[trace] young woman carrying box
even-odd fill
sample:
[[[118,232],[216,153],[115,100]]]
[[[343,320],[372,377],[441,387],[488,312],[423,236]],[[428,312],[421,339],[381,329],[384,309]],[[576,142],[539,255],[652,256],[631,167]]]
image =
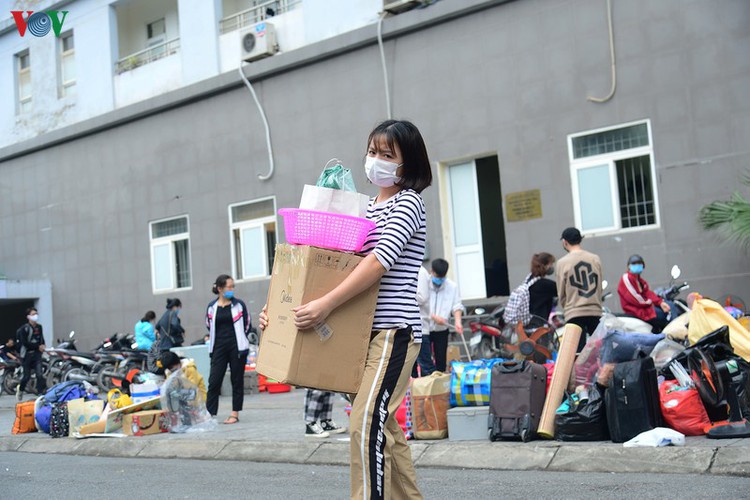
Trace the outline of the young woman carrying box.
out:
[[[365,370],[359,393],[354,398],[351,416],[351,463],[350,478],[352,498],[422,498],[417,485],[410,450],[394,415],[405,395],[412,367],[416,359],[421,341],[420,315],[416,299],[417,277],[424,256],[426,237],[425,207],[420,193],[432,183],[432,175],[425,145],[419,130],[409,121],[388,120],[377,126],[368,137],[365,169],[368,179],[379,188],[378,195],[370,201],[366,217],[376,223],[363,248],[367,256],[339,286],[324,296],[295,309],[295,325],[302,330],[323,322],[333,310],[365,290],[380,280],[380,287]],[[268,319],[265,306],[260,316],[260,328],[265,329]]]

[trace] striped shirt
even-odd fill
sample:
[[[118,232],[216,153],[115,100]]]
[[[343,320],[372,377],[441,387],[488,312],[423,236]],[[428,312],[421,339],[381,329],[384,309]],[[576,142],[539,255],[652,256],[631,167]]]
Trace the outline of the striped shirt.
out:
[[[373,326],[374,329],[401,328],[407,326],[412,326],[415,343],[421,343],[421,323],[418,305],[416,299],[418,274],[424,257],[426,238],[426,218],[424,202],[419,194],[409,188],[401,191],[386,201],[375,204],[375,198],[371,198],[366,217],[376,223],[376,227],[370,233],[362,249],[363,253],[373,252],[386,271],[381,280]]]

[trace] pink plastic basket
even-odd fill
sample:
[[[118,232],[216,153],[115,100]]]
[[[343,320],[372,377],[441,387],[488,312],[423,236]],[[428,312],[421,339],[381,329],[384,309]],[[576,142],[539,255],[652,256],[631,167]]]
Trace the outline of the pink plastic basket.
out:
[[[370,231],[375,227],[375,222],[362,218],[325,212],[297,209],[285,208],[279,210],[279,214],[283,216],[287,241],[292,244],[307,245],[336,250],[352,252],[360,251]]]

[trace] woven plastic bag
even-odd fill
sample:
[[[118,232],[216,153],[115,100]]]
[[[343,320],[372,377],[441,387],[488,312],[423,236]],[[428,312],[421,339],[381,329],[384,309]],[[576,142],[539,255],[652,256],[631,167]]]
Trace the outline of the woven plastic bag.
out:
[[[327,163],[316,184],[316,186],[353,192],[357,192],[350,169],[344,167],[338,159],[334,158]]]
[[[460,362],[454,361],[451,365],[451,386],[450,401],[451,407],[464,406],[488,406],[489,402],[491,385],[491,371],[494,364],[501,363],[505,360],[499,357],[494,359],[481,359],[470,362]]]

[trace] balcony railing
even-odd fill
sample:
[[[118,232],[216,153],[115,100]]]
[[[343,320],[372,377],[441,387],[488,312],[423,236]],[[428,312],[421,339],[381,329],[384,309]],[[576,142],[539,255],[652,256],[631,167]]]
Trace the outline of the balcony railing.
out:
[[[225,18],[220,21],[220,33],[223,34],[231,32],[256,23],[269,18],[292,10],[298,5],[302,3],[302,0],[271,0],[232,15]],[[272,10],[273,14],[267,11],[268,9]]]
[[[120,74],[176,53],[180,50],[180,39],[177,37],[132,54],[117,61],[116,66],[116,73]]]

